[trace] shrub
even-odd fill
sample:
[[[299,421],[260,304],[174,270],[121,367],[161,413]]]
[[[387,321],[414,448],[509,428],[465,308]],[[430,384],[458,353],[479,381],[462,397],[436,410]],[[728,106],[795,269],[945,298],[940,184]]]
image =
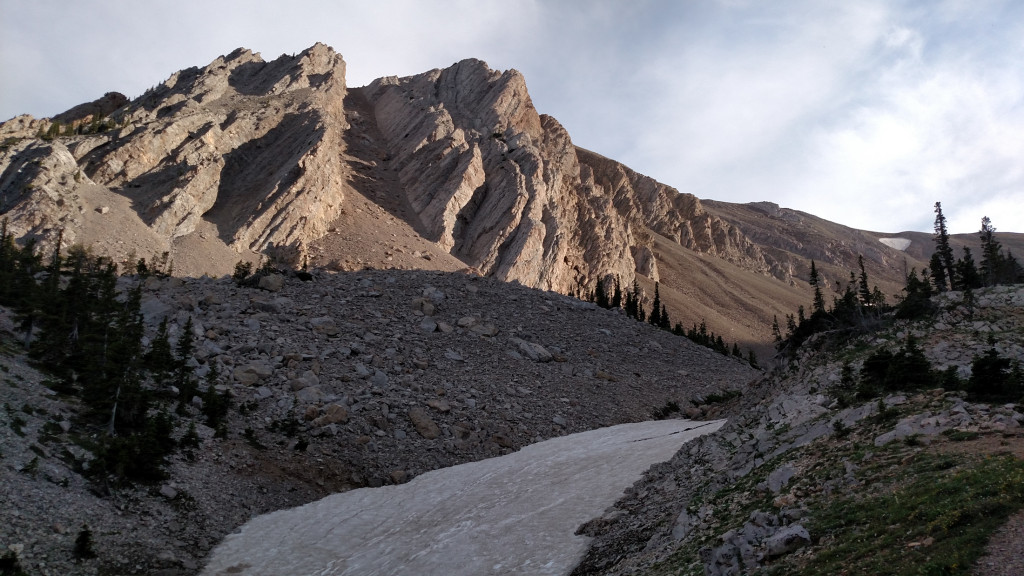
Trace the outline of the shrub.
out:
[[[93,548],[93,536],[91,530],[87,525],[83,525],[81,530],[76,537],[73,553],[76,558],[81,560],[95,558],[96,554]]]

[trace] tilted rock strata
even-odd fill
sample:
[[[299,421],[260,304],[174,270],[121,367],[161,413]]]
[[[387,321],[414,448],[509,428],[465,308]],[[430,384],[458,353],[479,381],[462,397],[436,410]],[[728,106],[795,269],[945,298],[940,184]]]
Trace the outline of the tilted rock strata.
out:
[[[631,279],[635,268],[627,248],[631,239],[625,223],[608,211],[607,199],[584,193],[590,189],[581,182],[580,166],[567,131],[552,117],[539,115],[532,104],[522,75],[513,69],[500,74],[477,60],[464,60],[447,69],[405,78],[381,78],[366,88],[367,98],[373,103],[376,119],[407,197],[426,236],[485,274],[542,288],[566,291],[599,275],[616,274]],[[613,246],[594,249],[598,242]]]
[[[221,239],[239,251],[277,249],[296,256],[311,239],[321,236],[339,212],[345,195],[345,169],[340,158],[346,124],[342,104],[345,93],[344,60],[330,48],[319,44],[294,57],[283,56],[269,64],[250,51],[240,49],[201,68],[184,69],[115,114],[124,127],[115,132],[60,141],[49,144],[56,163],[49,195],[72,198],[80,178],[70,182],[64,175],[82,170],[91,181],[129,196],[139,216],[157,234],[170,240],[192,233],[200,219],[206,217],[217,225]],[[9,175],[18,171],[28,158],[34,160],[48,146],[25,140],[6,152],[3,190],[9,194]],[[41,222],[15,231],[18,235],[46,235],[53,232]],[[28,204],[7,207],[15,212],[33,212],[45,207],[43,201],[27,199]],[[66,149],[75,153],[71,166],[67,161]],[[19,128],[33,123],[19,120]],[[63,214],[49,220],[62,221]]]
[[[399,217],[432,245],[486,275],[565,293],[615,275],[627,286],[637,273],[658,280],[659,272],[651,232],[691,250],[721,258],[754,272],[791,280],[791,272],[773,261],[737,227],[706,211],[700,201],[606,158],[574,146],[568,133],[554,118],[537,113],[520,72],[493,70],[479,60],[463,60],[448,68],[402,78],[385,77],[347,94],[344,60],[329,47],[318,44],[300,54],[266,62],[249,50],[239,49],[204,66],[183,70],[121,108],[109,111],[121,101],[114,93],[60,115],[68,119],[87,112],[109,113],[119,128],[100,134],[65,137],[43,144],[34,136],[50,122],[20,116],[0,126],[0,134],[13,139],[2,151],[4,210],[11,214],[16,237],[29,235],[52,240],[62,227],[72,242],[88,204],[80,187],[94,184],[128,199],[138,221],[171,250],[179,239],[196,234],[205,221],[216,228],[216,239],[239,253],[269,253],[298,264],[350,206],[355,213],[367,177],[376,181],[374,202],[405,206]],[[355,138],[363,149],[381,152],[354,158],[347,153]],[[24,166],[44,156],[51,159],[26,172]]]

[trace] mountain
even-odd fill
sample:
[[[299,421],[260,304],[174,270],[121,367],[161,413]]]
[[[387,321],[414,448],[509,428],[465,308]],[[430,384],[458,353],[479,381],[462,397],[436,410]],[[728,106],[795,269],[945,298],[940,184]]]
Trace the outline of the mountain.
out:
[[[167,252],[177,275],[229,274],[236,262],[272,258],[281,263],[345,270],[368,268],[471,270],[501,280],[564,293],[591,291],[599,278],[617,278],[626,287],[636,278],[650,300],[656,281],[672,320],[688,327],[702,321],[727,340],[766,352],[773,315],[781,318],[809,300],[808,261],[815,258],[829,287],[840,289],[863,254],[869,275],[889,296],[899,294],[907,267],[923,268],[930,245],[917,235],[906,253],[878,241],[886,235],[854,230],[766,202],[744,205],[704,201],[637,173],[615,161],[576,146],[558,121],[535,110],[522,75],[514,70],[499,72],[473,59],[414,76],[381,78],[362,88],[346,86],[344,59],[332,49],[319,43],[301,53],[267,62],[251,50],[239,49],[204,66],[181,70],[131,102],[115,92],[46,120],[21,115],[0,125],[0,207],[17,239],[38,238],[45,247],[62,231],[65,247],[77,242],[125,263],[132,254],[149,259]],[[1020,235],[1001,235],[1007,246],[1024,248]]]
[[[430,481],[429,471],[505,454],[553,437],[655,418],[727,418],[730,422],[651,470],[616,506],[578,529],[592,544],[575,573],[734,573],[759,563],[791,573],[874,530],[901,540],[862,544],[842,561],[872,561],[888,550],[913,563],[918,552],[978,551],[982,537],[964,546],[938,527],[967,518],[957,506],[962,495],[993,525],[1024,505],[1019,462],[997,471],[1014,482],[944,490],[950,515],[927,523],[915,515],[893,522],[886,493],[916,502],[907,470],[940,487],[988,469],[1007,445],[1018,450],[1024,414],[1006,391],[989,397],[976,366],[1011,391],[1020,389],[1024,292],[1005,286],[936,295],[929,315],[914,321],[886,317],[808,335],[768,372],[573,296],[611,277],[644,290],[648,307],[656,287],[674,322],[706,325],[728,342],[768,352],[771,320],[810,305],[809,262],[816,262],[826,293],[842,290],[863,255],[867,274],[893,301],[908,271],[925,267],[933,245],[929,234],[858,231],[767,202],[740,205],[697,199],[574,144],[557,121],[534,110],[522,75],[470,60],[415,76],[381,78],[364,87],[347,87],[342,56],[320,45],[269,62],[242,48],[201,68],[182,70],[134,100],[113,92],[46,120],[20,116],[0,125],[0,202],[6,238],[41,241],[41,261],[4,243],[0,252],[0,372],[0,489],[4,571],[17,562],[42,573],[195,574],[219,540],[253,517],[356,488]],[[871,530],[844,526],[828,514],[867,502],[882,512]],[[124,263],[121,277],[82,250],[66,250],[60,275],[45,266],[58,239]],[[999,233],[999,240],[1020,257],[1023,235]],[[953,238],[957,253],[967,244],[980,255],[974,235]],[[250,277],[243,263],[268,262]],[[884,371],[885,388],[871,384]]]

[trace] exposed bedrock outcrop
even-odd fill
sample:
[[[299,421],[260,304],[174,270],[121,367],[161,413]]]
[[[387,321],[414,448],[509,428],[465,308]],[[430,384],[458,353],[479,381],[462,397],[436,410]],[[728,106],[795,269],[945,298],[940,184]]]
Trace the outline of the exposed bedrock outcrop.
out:
[[[608,199],[593,193],[592,181],[586,184],[569,135],[555,119],[537,113],[528,94],[523,76],[515,70],[498,73],[479,60],[464,60],[447,69],[404,78],[386,77],[366,87],[381,131],[407,197],[428,237],[472,266],[497,277],[547,289],[566,290],[600,275],[617,274],[631,279],[634,267],[628,248],[631,237],[628,224],[609,209]]]
[[[414,76],[380,78],[346,99],[345,61],[330,48],[319,43],[304,52],[267,62],[249,50],[239,49],[201,68],[181,70],[127,105],[113,95],[70,110],[105,115],[104,131],[43,140],[37,137],[51,122],[20,116],[0,126],[0,135],[10,138],[0,151],[3,203],[16,237],[32,236],[51,240],[64,228],[66,241],[73,241],[91,205],[85,186],[124,197],[134,223],[166,246],[197,233],[204,221],[215,226],[217,239],[238,252],[270,253],[298,264],[311,243],[323,237],[370,177],[382,197],[361,196],[372,202],[389,201],[423,238],[486,275],[564,293],[614,275],[628,285],[636,272],[657,280],[658,266],[650,231],[692,250],[720,257],[762,274],[773,273],[762,252],[735,227],[704,211],[699,200],[574,145],[568,133],[554,118],[537,113],[520,72],[491,70],[483,61],[469,60]],[[359,158],[346,152],[354,141],[361,149]],[[361,200],[348,214],[360,213]]]
[[[344,168],[340,155],[345,124],[342,103],[346,89],[344,60],[326,45],[318,44],[296,56],[283,56],[270,63],[242,48],[201,68],[184,69],[111,115],[119,128],[95,135],[64,138],[44,146],[61,157],[54,194],[73,199],[75,188],[83,183],[82,177],[127,196],[141,219],[159,236],[169,240],[190,234],[204,216],[217,226],[221,239],[237,251],[282,249],[298,254],[309,240],[325,233],[327,224],[338,215],[345,192]],[[41,145],[31,142],[15,148],[3,177],[26,154],[39,155]],[[45,236],[45,231],[35,225],[15,232]],[[27,199],[31,203],[15,211],[28,212],[41,202]],[[74,156],[66,170],[64,154],[68,151]],[[81,173],[77,179],[60,178],[64,173]]]

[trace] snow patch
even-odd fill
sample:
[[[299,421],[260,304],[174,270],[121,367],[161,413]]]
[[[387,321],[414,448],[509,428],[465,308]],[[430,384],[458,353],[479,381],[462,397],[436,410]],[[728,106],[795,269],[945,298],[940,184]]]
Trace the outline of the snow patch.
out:
[[[428,472],[403,485],[360,489],[329,496],[310,504],[257,517],[232,534],[214,550],[204,575],[240,574],[253,575],[399,575],[567,574],[584,556],[591,538],[573,534],[579,525],[604,513],[651,465],[668,460],[688,441],[719,429],[726,421],[665,420],[621,425],[555,438],[532,445],[509,455]]]
[[[911,243],[910,239],[895,237],[897,238],[880,238],[879,241],[885,245],[900,251],[905,251],[909,247]]]

